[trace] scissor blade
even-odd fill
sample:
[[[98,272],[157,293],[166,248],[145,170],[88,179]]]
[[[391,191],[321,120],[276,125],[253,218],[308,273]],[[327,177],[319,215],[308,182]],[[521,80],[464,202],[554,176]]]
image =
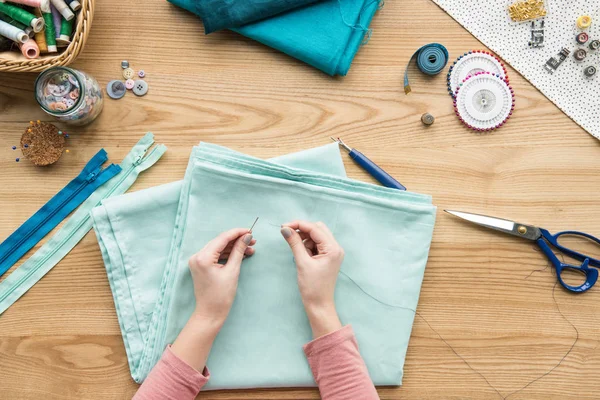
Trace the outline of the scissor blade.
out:
[[[481,226],[499,231],[516,236],[531,240],[535,240],[541,236],[541,233],[538,228],[530,225],[521,224],[513,221],[489,216],[450,210],[445,210],[447,213]]]

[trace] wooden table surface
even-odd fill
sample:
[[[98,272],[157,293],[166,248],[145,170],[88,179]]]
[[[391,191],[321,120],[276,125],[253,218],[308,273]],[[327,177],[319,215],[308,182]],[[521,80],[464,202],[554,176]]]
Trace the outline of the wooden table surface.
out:
[[[69,129],[68,152],[51,168],[36,168],[25,160],[16,164],[14,150],[29,120],[49,120],[36,105],[32,92],[34,74],[0,74],[0,240],[6,237],[79,172],[86,161],[103,146],[117,163],[147,130],[170,149],[157,165],[142,175],[131,191],[182,179],[191,147],[202,139],[264,158],[327,144],[330,136],[340,136],[373,159],[413,191],[431,194],[438,209],[438,218],[405,367],[403,387],[378,389],[382,399],[593,399],[600,393],[600,287],[575,296],[559,288],[546,260],[531,243],[467,225],[443,213],[444,207],[507,217],[554,230],[575,229],[600,235],[600,204],[597,193],[600,186],[600,143],[581,129],[510,67],[509,74],[516,93],[516,111],[508,124],[494,134],[476,135],[458,122],[445,86],[445,73],[430,79],[411,67],[413,94],[405,96],[402,89],[403,69],[414,50],[425,43],[440,42],[447,46],[453,59],[467,50],[483,48],[479,42],[429,0],[390,1],[374,19],[372,40],[359,51],[348,77],[333,78],[275,51],[228,31],[203,37],[201,24],[195,17],[161,0],[99,1],[89,42],[74,66],[94,75],[102,85],[121,76],[120,61],[127,58],[135,69],[146,69],[150,92],[141,99],[129,93],[121,101],[106,99],[104,111],[96,122],[84,129]],[[138,387],[131,379],[114,306],[96,238],[91,231],[74,250],[0,318],[0,399],[123,399],[132,397]],[[217,391],[198,396],[203,399],[318,399],[317,389]],[[347,174],[356,179],[372,181],[363,171],[346,159]],[[424,111],[437,117],[434,125],[426,129],[419,120]]]

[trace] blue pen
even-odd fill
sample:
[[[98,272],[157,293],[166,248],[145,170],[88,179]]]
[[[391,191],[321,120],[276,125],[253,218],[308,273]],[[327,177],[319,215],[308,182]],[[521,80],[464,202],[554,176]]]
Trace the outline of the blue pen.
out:
[[[348,151],[350,157],[360,165],[364,169],[377,180],[386,187],[393,188],[406,191],[406,187],[396,180],[390,175],[363,154],[356,150],[348,146],[339,138],[335,139],[332,137],[330,138]]]

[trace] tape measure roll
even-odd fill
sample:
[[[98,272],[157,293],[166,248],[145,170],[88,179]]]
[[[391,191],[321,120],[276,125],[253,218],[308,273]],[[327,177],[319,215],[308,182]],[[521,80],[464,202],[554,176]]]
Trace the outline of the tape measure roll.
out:
[[[422,73],[432,76],[439,74],[445,67],[447,65],[449,54],[446,48],[442,45],[438,43],[430,43],[419,48],[410,58],[405,70],[404,79],[404,90],[406,95],[411,92],[408,75],[408,67],[411,63],[412,59],[416,57],[417,66]]]

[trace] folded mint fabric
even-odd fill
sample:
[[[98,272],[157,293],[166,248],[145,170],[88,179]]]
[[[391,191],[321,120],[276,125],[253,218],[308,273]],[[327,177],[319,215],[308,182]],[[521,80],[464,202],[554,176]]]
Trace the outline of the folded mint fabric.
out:
[[[230,28],[234,28],[274,16],[278,14],[316,2],[321,0],[256,0],[252,1],[244,0],[191,0],[192,6],[196,7],[193,12],[200,16],[203,22],[206,34],[220,30]]]
[[[339,152],[335,144],[289,157],[266,161],[247,156],[222,147],[203,143],[194,149],[183,181],[109,199],[92,211],[94,225],[107,270],[133,378],[141,383],[159,358],[166,345],[174,340],[191,314],[195,303],[187,261],[205,243],[224,230],[239,226],[250,226],[256,217],[261,217],[252,232],[258,240],[256,255],[244,261],[235,302],[228,318],[214,344],[208,363],[212,375],[206,389],[268,387],[315,386],[312,376],[301,347],[312,338],[298,290],[293,256],[279,232],[281,223],[294,219],[321,220],[328,225],[346,252],[336,290],[336,306],[343,324],[352,324],[371,377],[377,385],[399,385],[433,230],[436,210],[428,196],[385,188],[345,178]]]
[[[241,34],[287,54],[313,66],[330,75],[346,75],[355,56],[361,45],[370,35],[369,25],[380,4],[380,0],[325,0],[284,13],[273,17],[232,29]],[[196,6],[198,0],[168,0],[172,3],[189,11],[200,15]]]

